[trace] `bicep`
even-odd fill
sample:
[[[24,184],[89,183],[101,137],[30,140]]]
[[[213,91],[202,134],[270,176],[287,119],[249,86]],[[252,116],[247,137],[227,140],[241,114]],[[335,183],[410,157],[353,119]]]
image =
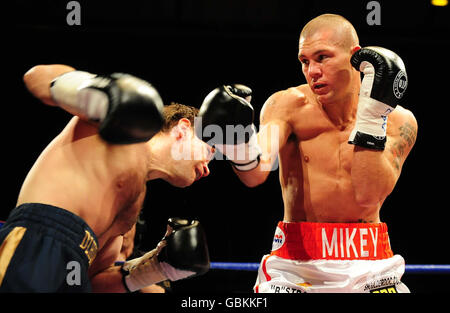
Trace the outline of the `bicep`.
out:
[[[274,120],[260,126],[260,130],[258,134],[258,143],[261,148],[262,152],[261,161],[264,162],[273,163],[277,157],[280,150],[285,144],[288,138],[292,131],[290,125],[286,121],[280,120]]]
[[[262,150],[261,161],[261,169],[267,171],[271,171],[277,159],[280,150],[283,148],[287,141],[293,130],[289,118],[290,114],[289,110],[290,106],[289,99],[284,92],[278,92],[268,98],[261,111],[260,120],[260,129],[258,135],[258,142]]]
[[[260,130],[258,134],[259,142],[261,146],[266,146],[277,153],[284,145],[292,132],[292,128],[288,120],[289,114],[288,107],[284,102],[280,93],[277,93],[268,98],[261,111],[260,118]]]

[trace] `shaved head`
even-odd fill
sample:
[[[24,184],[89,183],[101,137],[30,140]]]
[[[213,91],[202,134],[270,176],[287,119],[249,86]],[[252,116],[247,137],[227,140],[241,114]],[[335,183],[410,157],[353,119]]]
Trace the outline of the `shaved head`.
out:
[[[343,17],[339,15],[333,14],[323,14],[313,19],[306,24],[302,30],[300,36],[300,46],[302,46],[302,42],[307,38],[311,38],[312,37],[320,32],[329,32],[332,39],[332,43],[345,49],[351,49],[354,47],[359,45],[359,40],[356,31],[353,26],[348,20]]]
[[[300,33],[298,58],[302,65],[302,72],[311,90],[317,96],[317,100],[324,106],[335,103],[345,103],[356,94],[358,94],[360,83],[360,75],[359,71],[355,70],[351,64],[350,60],[354,52],[360,49],[358,37],[353,25],[346,19],[340,15],[332,14],[323,14],[313,19],[306,24]]]

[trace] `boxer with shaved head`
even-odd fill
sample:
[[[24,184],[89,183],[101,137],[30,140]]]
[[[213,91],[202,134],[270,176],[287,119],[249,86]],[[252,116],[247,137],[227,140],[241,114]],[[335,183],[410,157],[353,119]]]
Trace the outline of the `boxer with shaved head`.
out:
[[[261,110],[259,133],[253,125],[253,109],[248,100],[252,90],[238,85],[220,87],[207,96],[199,111],[204,133],[213,121],[228,121],[221,124],[242,125],[248,130],[240,142],[220,141],[215,138],[202,137],[224,154],[243,183],[250,187],[261,185],[279,160],[279,177],[284,205],[284,219],[277,224],[271,253],[262,258],[256,283],[254,287],[255,292],[409,292],[408,288],[400,280],[405,268],[404,259],[391,251],[386,223],[381,221],[380,210],[385,200],[393,190],[400,176],[404,163],[416,140],[418,126],[414,115],[400,104],[407,85],[407,77],[404,63],[398,55],[388,49],[379,47],[360,47],[357,34],[351,23],[343,17],[335,14],[323,14],[307,23],[300,34],[298,56],[307,83],[276,92],[268,98]],[[258,208],[258,215],[275,208]]]

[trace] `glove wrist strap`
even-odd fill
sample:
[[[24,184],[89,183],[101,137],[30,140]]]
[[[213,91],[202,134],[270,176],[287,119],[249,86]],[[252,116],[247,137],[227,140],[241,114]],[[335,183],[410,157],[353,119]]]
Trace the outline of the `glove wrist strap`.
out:
[[[388,116],[394,109],[394,108],[386,104],[371,98],[363,96],[360,96],[355,126],[349,137],[348,143],[368,148],[379,150],[384,150],[386,141],[386,132]]]
[[[242,164],[240,163],[236,163],[230,160],[229,161],[236,170],[241,171],[249,171],[254,169],[259,166],[261,155],[261,153],[260,152],[255,160],[253,160],[247,163]]]
[[[128,273],[123,279],[127,290],[133,292],[147,286],[166,280],[167,278],[161,268],[154,249],[146,254],[139,258],[133,259],[128,261],[123,265],[122,269]]]

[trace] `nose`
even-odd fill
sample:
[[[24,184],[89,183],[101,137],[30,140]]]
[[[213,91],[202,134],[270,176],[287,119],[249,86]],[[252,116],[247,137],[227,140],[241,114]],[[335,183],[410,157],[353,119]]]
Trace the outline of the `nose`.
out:
[[[311,61],[308,67],[308,75],[313,81],[317,81],[322,75],[321,67],[320,64]]]
[[[208,162],[206,162],[203,166],[203,176],[201,177],[205,177],[209,175],[210,173],[209,167],[208,166]]]

